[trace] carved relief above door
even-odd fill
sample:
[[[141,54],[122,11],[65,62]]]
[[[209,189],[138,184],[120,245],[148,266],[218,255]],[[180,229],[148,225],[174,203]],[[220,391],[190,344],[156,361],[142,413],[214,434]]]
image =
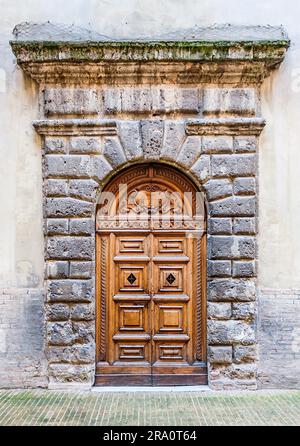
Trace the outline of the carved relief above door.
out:
[[[152,164],[135,167],[116,177],[103,192],[114,193],[115,201],[109,203],[109,194],[100,199],[97,218],[97,348],[96,385],[194,385],[207,383],[205,341],[205,246],[204,215],[197,210],[196,187],[175,169]],[[184,203],[184,194],[189,197]]]

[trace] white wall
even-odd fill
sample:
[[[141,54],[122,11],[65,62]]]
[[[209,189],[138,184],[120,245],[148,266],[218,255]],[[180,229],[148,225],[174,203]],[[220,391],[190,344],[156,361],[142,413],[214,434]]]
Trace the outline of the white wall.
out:
[[[242,2],[238,0],[24,0],[0,0],[0,158],[0,200],[1,204],[0,251],[0,287],[33,287],[43,285],[43,250],[41,192],[42,179],[39,141],[31,126],[31,121],[39,116],[35,85],[31,80],[24,80],[21,70],[16,67],[8,42],[14,25],[23,21],[52,21],[80,25],[110,36],[127,36],[148,35],[182,29],[198,25],[209,25],[216,23],[284,25],[292,41],[292,46],[284,63],[265,83],[262,91],[263,113],[269,123],[263,134],[260,152],[260,193],[259,280],[261,287],[278,288],[300,288],[300,135],[298,131],[300,120],[300,31],[299,26],[300,2],[296,0],[247,0]]]

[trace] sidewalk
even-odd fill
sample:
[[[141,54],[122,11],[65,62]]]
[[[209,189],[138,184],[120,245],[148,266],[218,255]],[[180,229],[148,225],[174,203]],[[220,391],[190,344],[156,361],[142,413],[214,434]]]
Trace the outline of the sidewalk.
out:
[[[0,390],[0,425],[30,425],[37,426],[41,425],[134,426],[176,426],[243,425],[289,425],[300,426],[300,391],[264,391],[247,393],[185,392],[85,392],[70,392],[39,390]]]

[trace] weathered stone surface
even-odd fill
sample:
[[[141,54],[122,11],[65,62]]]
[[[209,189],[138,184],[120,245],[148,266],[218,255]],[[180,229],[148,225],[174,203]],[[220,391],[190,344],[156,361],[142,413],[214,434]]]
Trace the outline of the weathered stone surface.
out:
[[[255,89],[251,88],[205,88],[203,92],[203,113],[209,116],[232,115],[238,115],[253,116],[256,112],[256,94]]]
[[[57,88],[49,87],[45,89],[44,104],[44,111],[46,115],[61,114],[97,114],[99,109],[97,95],[97,91],[90,88],[82,89],[84,88]]]
[[[72,327],[72,324],[69,322],[49,322],[47,325],[48,336],[49,344],[52,345],[68,345],[72,344],[74,339],[74,335]]]
[[[111,165],[103,155],[97,155],[92,158],[92,164],[91,171],[92,175],[91,175],[93,179],[100,182],[111,172],[113,168]]]
[[[90,302],[92,298],[93,292],[92,280],[50,280],[48,283],[48,297],[51,302]]]
[[[46,223],[47,233],[49,235],[68,235],[69,225],[68,219],[63,218],[57,219],[52,218],[48,218]]]
[[[164,128],[164,134],[163,145],[161,153],[161,158],[175,160],[185,137],[185,130],[183,122],[173,121],[165,121]]]
[[[209,239],[209,250],[211,259],[236,259],[240,258],[247,259],[254,259],[256,255],[256,242],[254,237],[232,236],[210,236]]]
[[[139,121],[119,121],[117,125],[118,127],[118,132],[120,140],[125,152],[126,156],[128,160],[132,160],[136,158],[141,158],[143,154],[142,142],[140,130],[140,125]]]
[[[94,375],[93,366],[89,365],[80,364],[49,364],[49,375],[51,383],[68,383],[72,382],[77,383],[83,383],[92,384],[93,379]]]
[[[232,233],[232,219],[230,218],[209,218],[208,221],[208,233],[214,235],[227,235]]]
[[[95,201],[96,196],[99,186],[97,182],[91,179],[85,180],[79,179],[75,179],[77,180],[70,180],[69,183],[69,192],[70,196],[80,199],[90,201]]]
[[[231,364],[232,362],[232,354],[233,356],[232,348],[231,346],[227,346],[225,347],[221,346],[217,347],[211,347],[213,346],[209,347],[208,348],[208,359],[211,364]]]
[[[226,320],[231,319],[232,310],[231,309],[231,303],[215,302],[208,302],[207,305],[207,315],[209,319],[222,320]]]
[[[49,180],[45,180],[45,184],[44,189],[46,197],[47,196],[59,196],[57,197],[69,195],[68,194],[68,184],[67,180],[53,179],[47,179]]]
[[[104,149],[103,153],[105,157],[109,162],[111,166],[115,168],[122,164],[126,162],[126,157],[122,147],[118,138],[116,137],[106,137],[104,143]]]
[[[88,322],[90,321],[81,322],[83,321],[77,322],[77,321],[72,324],[75,336],[76,342],[81,343],[87,344],[88,343],[93,343],[95,338],[95,326],[94,322]]]
[[[242,261],[234,261],[233,264],[233,277],[252,277],[256,275],[256,263],[253,261],[246,261],[248,262]]]
[[[67,138],[63,137],[46,136],[44,140],[44,146],[45,152],[46,154],[63,153],[67,153]]]
[[[256,219],[254,218],[235,218],[234,221],[233,226],[233,230],[235,234],[240,235],[252,235],[256,233]]]
[[[236,178],[233,183],[233,190],[235,195],[255,195],[256,191],[256,182],[255,178],[249,178],[246,177],[242,178]]]
[[[190,169],[192,173],[196,176],[196,178],[200,180],[200,182],[205,182],[210,177],[211,173],[211,169],[210,156],[208,155],[201,155],[199,159],[196,162]]]
[[[249,324],[245,322],[230,320],[226,321],[222,321],[208,320],[208,341],[209,345],[229,345],[237,343],[244,345],[251,345],[255,343],[255,333],[254,326]]]
[[[45,211],[46,217],[82,217],[91,216],[93,212],[93,204],[88,202],[83,201],[71,198],[50,198],[46,200]]]
[[[257,137],[255,136],[236,136],[234,139],[234,149],[236,153],[251,152],[255,152],[257,148]]]
[[[209,261],[208,264],[208,276],[213,277],[218,277],[231,276],[231,261]]]
[[[199,157],[201,153],[201,137],[197,136],[188,136],[181,148],[179,153],[177,157],[177,162],[187,168],[189,168],[194,165],[194,164]]]
[[[212,167],[212,173],[213,177],[240,176],[255,176],[257,168],[256,165],[256,154],[244,154],[242,155],[212,155],[211,163]]]
[[[231,153],[233,150],[233,138],[230,136],[203,136],[202,139],[202,152],[205,153]]]
[[[211,216],[216,217],[220,217],[224,216],[225,217],[229,216],[233,217],[238,216],[244,217],[251,216],[255,216],[256,210],[256,197],[230,197],[216,202],[210,203],[210,210]]]
[[[232,306],[232,317],[235,319],[243,320],[247,320],[252,321],[255,317],[256,312],[256,308],[255,303],[251,302],[247,303],[233,303]]]
[[[47,241],[47,259],[57,259],[90,260],[93,258],[94,244],[92,237],[49,237]]]
[[[245,302],[254,301],[256,297],[255,288],[255,280],[247,279],[214,279],[208,283],[208,301],[212,301],[237,302]]]
[[[47,177],[63,177],[80,178],[89,177],[90,173],[90,157],[87,155],[78,156],[80,155],[45,155],[45,172]]]
[[[69,153],[80,154],[96,154],[101,153],[102,149],[101,138],[99,137],[77,136],[73,137],[71,137],[69,141]]]
[[[95,315],[95,311],[94,306],[86,304],[77,304],[72,307],[71,312],[71,319],[75,321],[90,321],[94,319]]]
[[[49,321],[65,321],[69,319],[70,313],[70,309],[69,305],[65,304],[52,304],[47,306],[47,317]]]
[[[141,123],[141,132],[143,148],[143,152],[145,159],[157,159],[160,157],[162,146],[163,141],[163,137],[164,125],[162,120],[142,120]]]
[[[232,182],[228,179],[221,179],[219,180],[210,180],[205,183],[204,188],[206,192],[207,198],[210,201],[231,196],[232,196],[233,192],[233,187]]]
[[[69,347],[56,346],[52,346],[48,349],[47,354],[48,359],[51,364],[60,363],[89,364],[93,362],[95,354],[94,347],[90,344],[75,344]]]
[[[86,261],[75,262],[71,261],[70,264],[70,278],[91,278],[93,273],[94,273],[94,266],[93,262],[84,262]]]
[[[94,233],[95,229],[95,224],[93,219],[70,219],[69,228],[69,233],[72,235],[91,235]]]
[[[64,278],[68,278],[69,274],[69,265],[68,261],[48,261],[47,264],[47,277],[51,279],[55,278],[60,279]]]
[[[245,346],[241,345],[235,345],[234,348],[233,352],[234,362],[240,364],[240,363],[255,362],[257,358],[257,349],[256,345]]]

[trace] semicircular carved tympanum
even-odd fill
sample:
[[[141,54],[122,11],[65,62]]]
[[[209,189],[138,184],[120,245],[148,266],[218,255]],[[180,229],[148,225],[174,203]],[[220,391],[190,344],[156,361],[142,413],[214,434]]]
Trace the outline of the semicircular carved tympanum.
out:
[[[204,303],[205,291],[205,267],[204,202],[201,195],[191,181],[173,168],[156,164],[150,164],[133,167],[118,175],[108,184],[99,198],[97,217],[97,351],[96,384],[142,384],[146,385],[179,384],[202,384],[208,381],[205,360],[205,307]]]

